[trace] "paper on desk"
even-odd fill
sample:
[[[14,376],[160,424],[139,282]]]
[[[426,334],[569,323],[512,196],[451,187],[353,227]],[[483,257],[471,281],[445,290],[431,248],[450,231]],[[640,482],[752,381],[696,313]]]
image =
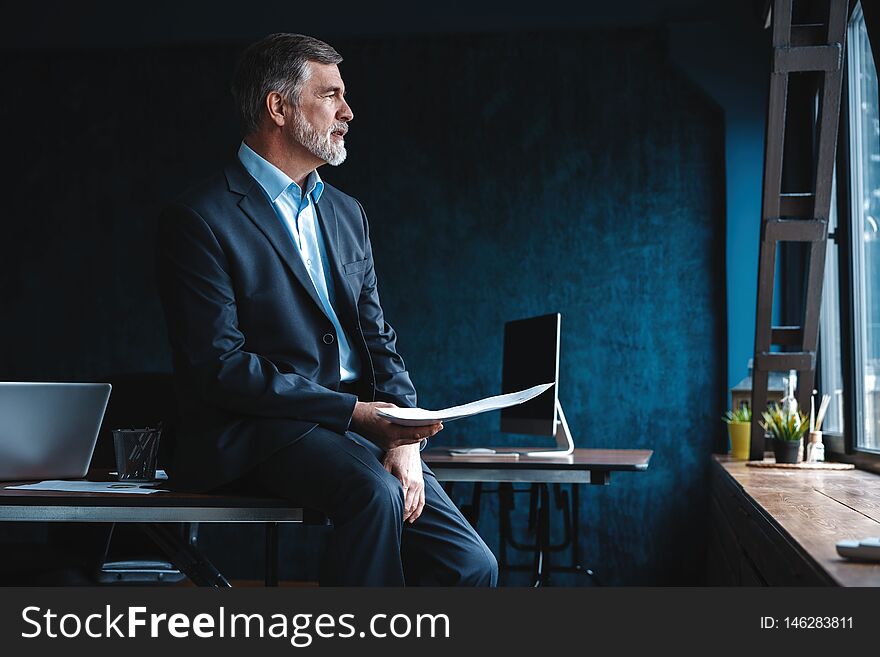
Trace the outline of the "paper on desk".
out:
[[[165,470],[161,469],[157,469],[155,476],[155,481],[167,480],[168,476]],[[108,473],[111,476],[118,476],[118,471],[112,471]]]
[[[538,385],[522,391],[495,396],[466,404],[435,411],[426,410],[418,408],[381,408],[377,409],[378,414],[396,424],[408,426],[424,426],[439,421],[446,422],[486,412],[505,408],[523,403],[543,393],[551,387],[554,383],[547,383]]]
[[[6,486],[7,491],[16,489],[27,490],[91,493],[143,494],[150,494],[158,492],[169,492],[164,489],[154,488],[155,482],[136,483],[132,482],[97,482],[72,480],[49,480],[36,483],[12,486]]]

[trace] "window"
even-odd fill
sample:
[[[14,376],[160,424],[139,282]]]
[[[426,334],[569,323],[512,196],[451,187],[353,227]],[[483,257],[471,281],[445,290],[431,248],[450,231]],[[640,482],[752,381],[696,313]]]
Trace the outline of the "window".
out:
[[[850,251],[853,307],[853,364],[855,375],[854,401],[858,425],[854,427],[853,438],[856,449],[880,451],[880,250],[879,234],[880,226],[880,115],[878,111],[878,78],[862,12],[859,4],[853,13],[848,28],[849,112],[850,226],[848,247]]]
[[[846,129],[841,130],[839,171],[846,171],[834,183],[835,191],[846,198],[840,205],[834,199],[829,219],[829,230],[836,238],[827,251],[822,308],[820,318],[820,375],[822,391],[833,396],[822,430],[847,434],[847,451],[855,452],[857,461],[870,458],[875,466],[880,449],[880,116],[877,74],[861,5],[857,4],[850,18],[847,31],[847,106],[842,108],[841,121]]]
[[[840,312],[840,297],[839,258],[837,247],[834,243],[830,243],[826,251],[822,300],[819,331],[820,339],[820,353],[819,372],[822,392],[832,396],[821,427],[826,434],[844,435],[844,388],[841,356],[842,352]],[[836,192],[837,184],[836,177],[832,184],[832,195],[829,219],[829,234],[837,233],[838,218]]]

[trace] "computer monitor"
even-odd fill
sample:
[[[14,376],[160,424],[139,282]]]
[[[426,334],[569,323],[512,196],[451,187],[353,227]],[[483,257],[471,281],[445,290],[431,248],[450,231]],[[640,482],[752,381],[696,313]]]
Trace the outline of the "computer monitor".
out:
[[[504,328],[504,343],[502,373],[502,393],[509,393],[552,381],[556,384],[537,397],[522,404],[501,410],[501,431],[508,433],[554,436],[556,440],[556,449],[543,452],[528,452],[532,456],[564,456],[573,452],[573,442],[558,397],[561,320],[559,312],[546,315],[507,322]]]

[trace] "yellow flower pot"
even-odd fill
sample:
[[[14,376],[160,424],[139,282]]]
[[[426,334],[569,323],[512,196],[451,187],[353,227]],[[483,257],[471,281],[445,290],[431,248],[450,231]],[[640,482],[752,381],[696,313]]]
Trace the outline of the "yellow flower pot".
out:
[[[749,456],[751,423],[732,422],[728,424],[728,428],[731,446],[731,455],[734,459],[743,460],[748,460]]]

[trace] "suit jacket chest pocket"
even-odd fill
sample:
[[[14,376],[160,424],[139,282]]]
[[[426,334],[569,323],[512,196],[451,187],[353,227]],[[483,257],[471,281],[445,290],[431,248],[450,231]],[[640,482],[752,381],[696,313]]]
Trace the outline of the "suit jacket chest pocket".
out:
[[[343,264],[343,271],[346,276],[357,274],[365,271],[368,265],[368,259],[365,259]]]

